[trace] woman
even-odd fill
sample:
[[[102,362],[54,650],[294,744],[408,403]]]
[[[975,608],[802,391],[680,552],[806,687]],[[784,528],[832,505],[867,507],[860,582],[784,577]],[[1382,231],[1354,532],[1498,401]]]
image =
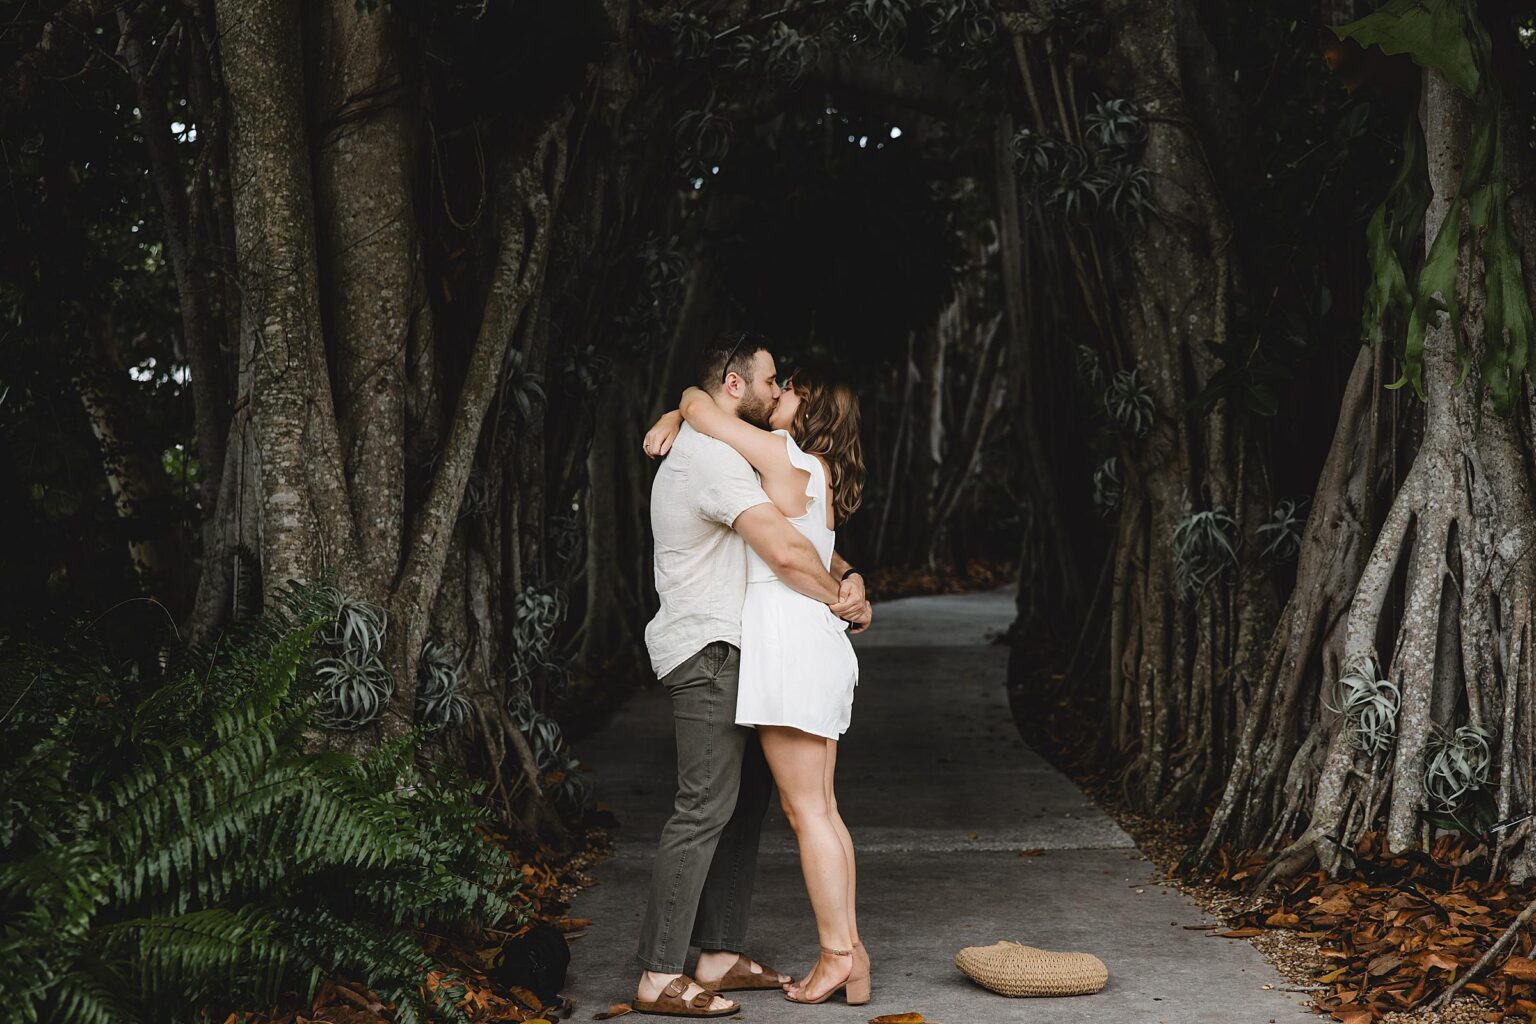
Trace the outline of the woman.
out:
[[[802,980],[784,985],[787,1000],[819,1004],[841,990],[850,1005],[868,1003],[871,985],[868,955],[859,940],[855,912],[855,858],[851,837],[837,810],[833,784],[838,738],[848,727],[859,666],[843,622],[827,606],[788,587],[749,548],[747,594],[742,612],[741,666],[736,723],[756,728],[787,818],[795,832],[821,944],[818,962]],[[665,454],[684,420],[696,430],[733,446],[759,473],[764,491],[789,521],[815,545],[825,565],[830,566],[836,527],[858,509],[864,480],[857,397],[847,384],[829,382],[819,371],[800,370],[787,382],[764,430],[721,409],[709,394],[694,386],[684,392],[679,409],[662,417],[647,436],[647,450]]]

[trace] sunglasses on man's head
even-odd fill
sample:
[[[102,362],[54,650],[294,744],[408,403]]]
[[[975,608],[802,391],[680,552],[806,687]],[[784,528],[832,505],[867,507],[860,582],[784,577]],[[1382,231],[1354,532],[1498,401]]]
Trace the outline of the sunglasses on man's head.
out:
[[[740,333],[736,342],[729,351],[722,370],[722,385],[725,384],[728,378],[732,361],[748,337],[748,333],[744,331]]]

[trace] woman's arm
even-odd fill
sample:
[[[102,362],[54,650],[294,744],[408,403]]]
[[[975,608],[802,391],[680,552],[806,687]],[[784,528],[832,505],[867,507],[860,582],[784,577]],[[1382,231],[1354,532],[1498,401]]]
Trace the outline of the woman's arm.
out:
[[[734,448],[762,475],[776,474],[795,469],[789,461],[786,445],[783,438],[753,425],[721,409],[711,395],[696,387],[689,387],[683,394],[679,407],[682,416],[695,430],[724,442]]]
[[[653,459],[664,457],[670,450],[683,422],[681,413],[675,409],[663,414],[643,438],[643,449],[646,455]]]

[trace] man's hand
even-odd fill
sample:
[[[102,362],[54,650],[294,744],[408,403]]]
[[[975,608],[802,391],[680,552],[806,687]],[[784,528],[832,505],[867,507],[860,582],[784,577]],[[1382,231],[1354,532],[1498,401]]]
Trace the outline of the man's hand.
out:
[[[872,621],[872,605],[866,599],[853,615],[843,616],[851,623],[848,633],[853,634],[860,633],[868,629]]]
[[[829,606],[833,612],[841,618],[853,621],[853,614],[868,604],[863,578],[861,574],[855,573],[841,582],[838,601]]]

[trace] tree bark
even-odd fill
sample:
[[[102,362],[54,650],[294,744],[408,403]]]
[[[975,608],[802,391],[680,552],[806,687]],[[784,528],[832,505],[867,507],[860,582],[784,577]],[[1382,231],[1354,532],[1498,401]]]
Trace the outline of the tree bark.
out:
[[[317,122],[316,182],[320,216],[320,264],[328,304],[326,322],[336,370],[336,410],[352,519],[357,533],[361,596],[380,604],[387,596],[399,567],[404,522],[406,358],[414,343],[411,334],[422,321],[413,313],[422,306],[420,259],[413,200],[412,162],[417,136],[405,40],[409,27],[392,7],[362,13],[352,0],[331,0],[312,9],[316,42]]]
[[[288,580],[313,581],[329,566],[348,587],[354,578],[356,541],[345,483],[325,356],[315,251],[312,187],[302,95],[301,32],[298,4],[290,0],[215,0],[222,62],[231,102],[231,153],[237,257],[242,295],[241,334],[251,339],[252,408],[261,479],[261,560],[267,588],[281,588]]]
[[[1109,4],[1115,67],[1144,111],[1148,130],[1142,161],[1152,173],[1151,195],[1157,211],[1129,241],[1125,331],[1129,358],[1150,393],[1157,414],[1148,435],[1121,441],[1126,481],[1117,547],[1111,639],[1113,713],[1121,750],[1135,751],[1129,770],[1135,801],[1162,814],[1196,806],[1208,795],[1231,757],[1231,732],[1245,681],[1255,678],[1273,610],[1273,592],[1263,566],[1248,558],[1195,593],[1180,594],[1173,540],[1178,523],[1191,511],[1222,510],[1237,522],[1236,543],[1269,508],[1260,474],[1242,472],[1246,442],[1242,417],[1223,400],[1202,411],[1190,404],[1221,367],[1205,343],[1226,341],[1230,328],[1230,298],[1237,286],[1231,223],[1202,147],[1193,106],[1217,99],[1190,94],[1185,66],[1216,59],[1188,3],[1149,5],[1136,0]]]
[[[509,154],[495,173],[495,205],[499,242],[496,262],[480,328],[425,503],[416,519],[397,586],[390,600],[392,628],[388,642],[390,667],[397,675],[396,707],[407,709],[414,707],[416,666],[430,625],[427,597],[436,592],[488,410],[497,392],[508,349],[541,282],[566,173],[566,132],[573,110],[567,103],[541,127],[528,150]],[[410,718],[395,715],[389,732],[405,728]]]

